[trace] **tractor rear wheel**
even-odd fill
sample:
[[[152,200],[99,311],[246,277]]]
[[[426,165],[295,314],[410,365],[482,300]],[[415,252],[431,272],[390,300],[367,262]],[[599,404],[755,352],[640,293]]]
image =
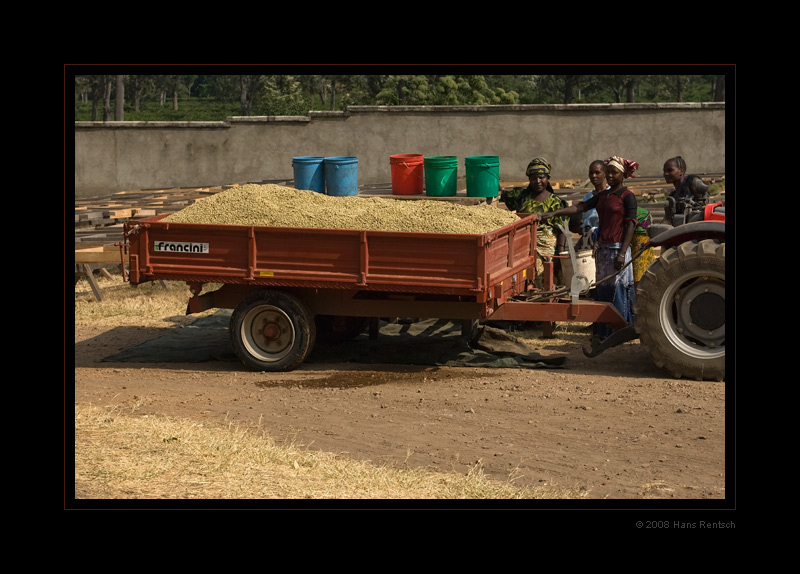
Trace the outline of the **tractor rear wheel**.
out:
[[[648,351],[657,366],[665,369],[677,378],[685,377],[697,380],[725,380],[725,244],[711,239],[688,242],[666,250],[648,269],[639,283],[634,304],[634,324],[642,346]]]

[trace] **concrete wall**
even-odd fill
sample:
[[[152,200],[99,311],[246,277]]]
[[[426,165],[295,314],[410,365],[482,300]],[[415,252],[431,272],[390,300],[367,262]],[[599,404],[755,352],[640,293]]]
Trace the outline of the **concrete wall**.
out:
[[[499,156],[501,180],[525,180],[525,168],[532,157],[543,156],[553,165],[552,179],[586,179],[590,161],[618,154],[640,163],[640,177],[661,177],[664,160],[677,155],[683,156],[691,173],[725,174],[725,103],[672,104],[589,104],[456,107],[432,106],[352,106],[345,112],[311,112],[308,117],[230,117],[224,122],[75,122],[75,197],[99,196],[125,190],[204,186],[293,178],[292,158],[299,156],[357,156],[359,185],[387,183],[391,181],[390,155],[406,153],[458,156],[458,177],[465,176],[464,158],[468,156]]]

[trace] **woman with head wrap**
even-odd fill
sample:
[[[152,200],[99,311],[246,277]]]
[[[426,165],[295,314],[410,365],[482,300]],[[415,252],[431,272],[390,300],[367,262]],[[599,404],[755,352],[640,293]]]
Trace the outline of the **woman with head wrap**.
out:
[[[526,170],[526,175],[529,179],[529,185],[525,187],[517,187],[501,192],[501,200],[509,210],[519,213],[530,213],[541,214],[567,207],[567,203],[555,194],[550,184],[551,166],[545,158],[537,157],[530,162]],[[565,250],[567,238],[556,225],[568,226],[569,218],[565,217],[555,217],[548,224],[539,226],[537,238],[537,252],[539,256],[536,262],[538,276],[542,276],[543,270],[542,257],[551,257]],[[560,260],[556,259],[553,271],[557,274],[560,269]]]
[[[593,208],[597,209],[599,221],[595,255],[596,263],[596,276],[599,283],[595,286],[596,300],[601,301],[612,302],[623,317],[631,324],[633,317],[633,302],[634,296],[633,271],[630,265],[631,257],[630,247],[637,224],[637,201],[632,192],[624,186],[624,180],[628,177],[633,177],[633,172],[639,167],[637,163],[615,155],[605,160],[609,187],[586,201],[582,201],[569,207],[542,214],[541,219],[546,221],[554,217],[582,213]],[[611,334],[612,330],[606,323],[596,323],[593,328],[593,339],[602,340]]]

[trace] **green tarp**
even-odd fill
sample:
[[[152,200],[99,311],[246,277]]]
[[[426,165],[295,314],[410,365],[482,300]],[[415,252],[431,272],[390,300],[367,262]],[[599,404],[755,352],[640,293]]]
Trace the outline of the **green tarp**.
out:
[[[372,339],[366,332],[349,341],[333,343],[318,341],[306,363],[336,363],[391,364],[504,368],[551,368],[564,366],[565,356],[545,358],[534,352],[506,330],[487,324],[480,325],[473,338],[462,336],[461,323],[440,319],[427,319],[394,323],[381,322],[377,338]],[[189,325],[176,328],[162,336],[104,358],[106,362],[175,363],[190,363],[210,361],[237,361],[228,332],[231,311],[220,310],[210,316],[199,318]]]

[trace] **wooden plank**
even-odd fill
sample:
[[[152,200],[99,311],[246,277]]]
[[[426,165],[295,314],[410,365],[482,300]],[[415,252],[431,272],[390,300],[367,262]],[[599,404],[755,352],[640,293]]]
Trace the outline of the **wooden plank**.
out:
[[[84,230],[76,229],[75,235],[76,241],[89,241],[105,243],[115,241],[122,238],[123,234],[122,229],[117,229],[116,226],[111,226],[108,231],[99,231],[95,229],[91,229]]]
[[[89,282],[96,299],[101,302],[105,299],[100,288],[96,280],[93,275],[92,269],[90,265],[84,263],[80,265],[81,273],[86,277]]]
[[[106,245],[87,249],[75,249],[75,264],[105,263],[112,264],[121,264],[121,258],[119,248],[115,247],[116,251],[106,249]],[[126,254],[125,261],[129,263],[129,258]]]
[[[117,219],[124,218],[128,218],[132,217],[133,213],[133,208],[124,208],[120,207],[106,212],[107,217]]]
[[[91,211],[83,212],[79,214],[79,219],[82,221],[86,220],[103,219],[103,211],[93,210],[95,211]]]

